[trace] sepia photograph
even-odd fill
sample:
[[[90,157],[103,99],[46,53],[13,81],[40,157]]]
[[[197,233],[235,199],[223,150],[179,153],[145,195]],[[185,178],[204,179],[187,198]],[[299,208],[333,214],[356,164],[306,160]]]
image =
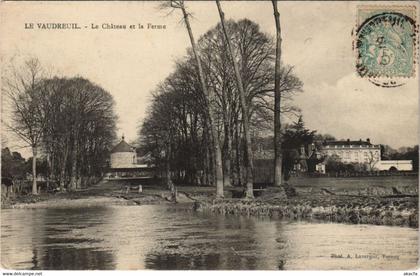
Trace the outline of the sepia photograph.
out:
[[[246,271],[392,271],[409,276],[417,276],[419,251],[419,53],[419,6],[417,1],[220,1],[171,1],[0,1],[1,175],[1,273],[12,276],[40,276],[49,272],[80,271],[86,274],[101,271],[189,270]]]

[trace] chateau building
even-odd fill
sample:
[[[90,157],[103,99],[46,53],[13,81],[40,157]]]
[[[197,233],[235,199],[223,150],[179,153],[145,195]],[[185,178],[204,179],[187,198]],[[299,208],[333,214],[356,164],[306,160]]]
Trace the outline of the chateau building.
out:
[[[375,145],[371,144],[369,137],[366,141],[358,140],[360,141],[350,141],[349,139],[346,141],[324,141],[321,151],[324,156],[331,157],[335,155],[339,158],[341,162],[346,163],[362,163],[373,164],[378,162],[381,158],[381,149],[380,145]]]
[[[337,156],[342,163],[354,163],[367,164],[369,170],[374,170],[385,171],[389,170],[393,171],[409,171],[413,170],[412,160],[381,160],[381,146],[372,144],[369,138],[365,141],[360,140],[358,141],[350,141],[349,139],[346,141],[324,141],[321,151],[324,156],[328,157]]]
[[[369,138],[362,140],[351,141],[350,139],[339,141],[325,141],[315,144],[302,145],[298,151],[299,156],[295,168],[296,171],[307,172],[305,171],[324,173],[326,172],[326,161],[330,158],[335,158],[339,161],[347,164],[354,163],[364,164],[367,170],[392,171],[412,171],[413,167],[412,160],[381,160],[381,145],[372,144]],[[253,149],[254,159],[259,160],[272,160],[274,156],[272,137],[267,138],[262,138],[256,141]],[[323,159],[325,161],[318,162]]]

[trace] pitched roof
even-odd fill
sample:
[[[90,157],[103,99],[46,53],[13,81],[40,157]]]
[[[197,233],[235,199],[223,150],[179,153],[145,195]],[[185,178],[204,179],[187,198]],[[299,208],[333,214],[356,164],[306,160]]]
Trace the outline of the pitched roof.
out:
[[[128,144],[123,138],[122,141],[114,147],[111,151],[111,153],[122,152],[133,152],[133,147]]]

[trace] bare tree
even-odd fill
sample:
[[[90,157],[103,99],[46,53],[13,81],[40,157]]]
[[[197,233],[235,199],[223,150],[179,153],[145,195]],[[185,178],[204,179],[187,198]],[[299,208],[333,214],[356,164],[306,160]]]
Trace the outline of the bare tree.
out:
[[[274,99],[275,104],[274,107],[274,171],[274,185],[282,187],[282,152],[281,145],[282,141],[281,136],[281,75],[281,53],[282,55],[281,47],[282,39],[281,35],[280,14],[278,10],[277,4],[277,0],[272,0],[276,29],[276,48],[275,71],[275,76]]]
[[[176,183],[186,183],[194,185],[208,184],[213,182],[215,160],[212,148],[212,140],[208,123],[208,98],[203,92],[193,51],[189,49],[186,56],[177,60],[175,70],[154,91],[148,115],[142,123],[139,134],[141,150],[148,154],[166,176],[169,163],[172,180]],[[213,122],[219,138],[223,143],[223,165],[224,187],[232,180],[233,185],[241,185],[246,182],[244,135],[241,105],[238,88],[235,82],[234,68],[230,58],[221,23],[209,30],[196,41],[207,85],[214,93],[212,104],[214,117]],[[246,19],[237,21],[229,20],[225,21],[225,28],[230,37],[235,56],[240,68],[248,109],[251,137],[255,138],[263,133],[271,133],[274,115],[274,70],[275,50],[272,38],[260,31],[258,24]],[[289,117],[296,116],[300,111],[293,106],[293,97],[295,93],[300,92],[303,84],[294,73],[291,66],[281,66],[281,74],[282,116]],[[167,146],[171,149],[167,160],[161,153],[166,151]]]
[[[244,133],[245,139],[245,153],[244,158],[246,170],[246,198],[253,198],[253,161],[251,145],[251,138],[249,130],[249,124],[248,107],[245,95],[244,87],[242,81],[238,65],[235,59],[232,46],[230,42],[230,38],[227,33],[225,26],[224,14],[221,7],[219,0],[216,0],[216,2],[220,16],[221,24],[224,35],[228,50],[231,61],[234,67],[235,77],[236,82],[239,93],[243,117],[242,115]]]
[[[208,150],[209,146],[208,139],[206,116],[204,98],[200,88],[200,83],[198,77],[194,59],[190,58],[183,62],[177,62],[176,71],[166,78],[157,88],[152,94],[152,101],[148,111],[148,116],[143,120],[139,135],[140,140],[139,142],[141,150],[146,154],[150,154],[154,161],[166,176],[170,176],[171,171],[174,176],[172,180],[190,184],[199,183],[206,179],[209,174],[214,175],[209,169],[207,165],[203,166],[209,158],[204,156],[204,152]],[[205,179],[200,179],[203,175]],[[171,189],[171,184],[167,186]],[[161,154],[165,151],[165,155]],[[171,183],[167,180],[167,184]]]
[[[374,171],[376,168],[376,166],[379,162],[380,158],[379,151],[369,150],[367,154],[368,154],[366,158],[367,163],[369,171]]]
[[[45,106],[47,100],[45,87],[43,87],[42,78],[43,72],[38,59],[31,59],[25,62],[24,66],[18,69],[12,65],[9,74],[2,77],[2,93],[6,96],[10,110],[10,116],[9,120],[3,120],[3,124],[29,146],[31,147],[33,156],[32,161],[32,176],[33,180],[32,187],[32,193],[37,195],[37,180],[36,165],[38,150],[44,130],[47,126],[48,110]]]
[[[216,196],[220,198],[224,197],[223,188],[223,175],[222,158],[219,140],[216,129],[214,124],[215,120],[215,116],[214,111],[212,107],[212,103],[214,100],[214,91],[208,88],[205,78],[201,61],[199,54],[192,31],[189,19],[190,14],[187,11],[184,4],[184,1],[170,1],[169,6],[165,3],[162,7],[165,8],[170,7],[181,10],[183,15],[183,20],[187,29],[191,44],[192,49],[197,66],[202,91],[205,96],[206,94],[207,102],[208,124],[209,124],[213,142],[213,153],[215,161],[215,170],[216,192]]]

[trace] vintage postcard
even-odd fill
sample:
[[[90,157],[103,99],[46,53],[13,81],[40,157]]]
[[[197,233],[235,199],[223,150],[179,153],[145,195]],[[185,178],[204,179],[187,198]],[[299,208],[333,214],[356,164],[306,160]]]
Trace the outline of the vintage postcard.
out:
[[[122,271],[131,270],[315,270],[398,271],[399,275],[415,275],[418,268],[419,74],[419,5],[416,1],[6,1],[0,2],[1,119],[1,268],[3,275],[41,275],[49,271],[98,270]]]

